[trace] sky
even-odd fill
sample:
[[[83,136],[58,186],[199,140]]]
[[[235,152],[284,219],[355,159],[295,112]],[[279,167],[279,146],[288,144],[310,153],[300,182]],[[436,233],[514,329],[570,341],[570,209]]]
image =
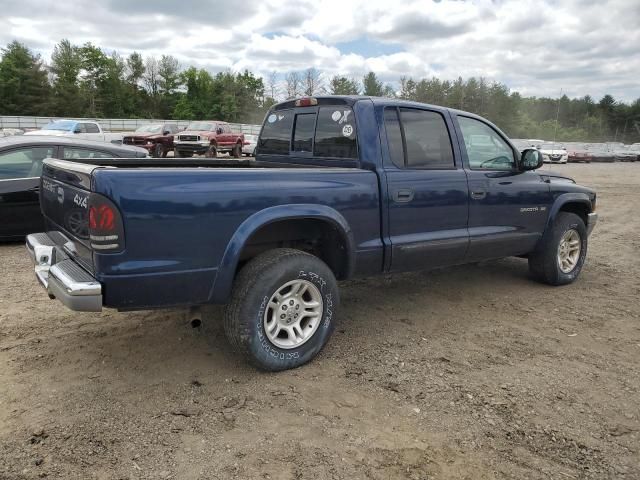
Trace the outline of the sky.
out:
[[[236,2],[212,0],[149,1],[105,0],[98,2],[74,2],[23,0],[15,1],[0,0],[0,44],[5,45],[16,38],[48,60],[54,45],[64,37],[76,44],[91,42],[109,52],[115,51],[124,56],[136,50],[146,56],[168,54],[177,57],[183,67],[193,65],[215,72],[228,69],[239,71],[247,69],[266,78],[273,70],[280,75],[313,67],[322,71],[326,79],[337,74],[360,79],[367,71],[374,71],[385,81],[397,86],[400,77],[454,79],[458,77],[480,76],[503,83],[524,95],[557,97],[561,92],[573,98],[589,94],[597,100],[607,92],[623,102],[640,98],[640,0],[549,0],[537,1],[495,0],[443,1],[379,0],[243,0]]]

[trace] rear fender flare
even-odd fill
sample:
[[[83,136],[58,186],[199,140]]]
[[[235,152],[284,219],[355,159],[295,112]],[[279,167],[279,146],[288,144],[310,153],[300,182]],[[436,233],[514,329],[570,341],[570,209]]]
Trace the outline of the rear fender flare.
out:
[[[267,208],[255,213],[242,222],[228,243],[219,266],[215,281],[209,297],[213,303],[226,303],[230,295],[235,274],[241,253],[245,245],[252,235],[261,228],[271,223],[283,220],[301,219],[315,219],[322,220],[333,225],[340,233],[345,241],[347,249],[347,277],[350,277],[355,267],[355,243],[352,230],[345,218],[336,210],[325,205],[305,204],[286,204]]]

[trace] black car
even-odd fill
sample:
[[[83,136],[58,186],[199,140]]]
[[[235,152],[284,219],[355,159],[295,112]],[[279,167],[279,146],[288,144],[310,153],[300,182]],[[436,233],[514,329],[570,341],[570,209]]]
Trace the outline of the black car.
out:
[[[148,152],[141,148],[102,142],[53,136],[13,136],[0,139],[0,240],[13,240],[20,239],[30,233],[43,231],[43,218],[40,211],[39,198],[39,190],[43,159],[48,158],[69,159],[143,157],[148,156]]]

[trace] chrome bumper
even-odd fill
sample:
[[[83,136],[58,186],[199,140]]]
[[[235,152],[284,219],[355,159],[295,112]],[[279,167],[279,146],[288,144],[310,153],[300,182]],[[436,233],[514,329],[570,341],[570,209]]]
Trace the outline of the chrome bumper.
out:
[[[101,284],[91,275],[65,254],[46,233],[37,233],[26,236],[26,247],[34,264],[34,270],[38,280],[48,292],[51,299],[56,298],[69,308],[76,311],[102,311],[102,292]]]
[[[586,224],[587,230],[587,235],[590,235],[594,228],[598,220],[598,214],[594,212],[593,213],[589,213],[587,217],[587,226]]]

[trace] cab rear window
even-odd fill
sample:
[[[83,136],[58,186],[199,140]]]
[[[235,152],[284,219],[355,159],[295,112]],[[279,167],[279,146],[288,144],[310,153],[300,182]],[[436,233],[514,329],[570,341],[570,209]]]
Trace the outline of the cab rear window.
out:
[[[349,108],[321,107],[319,109],[315,137],[315,142],[314,155],[320,157],[353,159],[357,159],[357,143],[355,131],[355,125],[353,111]]]
[[[263,127],[259,140],[259,153],[264,154],[278,154],[285,155],[289,155],[294,114],[291,110],[269,114],[267,119]]]
[[[316,157],[331,159],[358,159],[358,153],[355,122],[352,108],[341,105],[339,106],[323,106],[313,110],[296,111],[296,109],[282,110],[270,113],[264,124],[260,137],[258,147],[258,154],[298,155],[302,153]]]

